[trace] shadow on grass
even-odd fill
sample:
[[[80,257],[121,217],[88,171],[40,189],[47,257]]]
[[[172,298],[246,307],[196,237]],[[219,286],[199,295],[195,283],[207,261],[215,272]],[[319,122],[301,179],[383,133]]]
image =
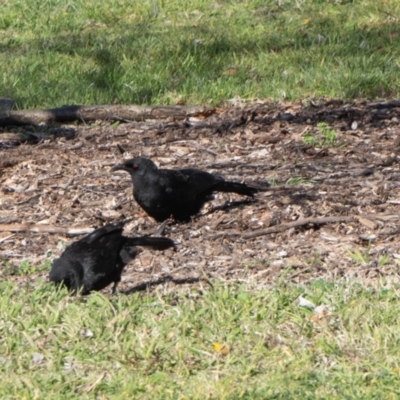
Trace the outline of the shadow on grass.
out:
[[[212,283],[207,279],[202,278],[198,277],[193,277],[175,278],[171,276],[167,276],[162,278],[152,281],[142,283],[131,288],[125,291],[120,292],[126,295],[129,295],[137,292],[149,290],[152,287],[164,284],[168,282],[171,282],[177,285],[197,283],[198,282],[203,281],[207,282],[212,287]]]

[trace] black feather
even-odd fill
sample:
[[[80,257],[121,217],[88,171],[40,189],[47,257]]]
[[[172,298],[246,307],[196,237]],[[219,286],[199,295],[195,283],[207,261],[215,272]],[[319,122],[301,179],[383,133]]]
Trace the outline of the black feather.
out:
[[[192,216],[198,213],[206,202],[212,199],[212,192],[232,192],[252,197],[258,192],[257,188],[241,183],[225,181],[223,177],[211,174],[207,172],[195,169],[183,169],[179,170],[159,169],[151,160],[139,157],[130,160],[126,160],[123,164],[119,164],[113,167],[112,171],[121,170],[127,171],[131,176],[134,186],[133,191],[134,197],[138,204],[151,216],[158,221],[161,222],[172,216],[175,219],[179,221],[189,221]]]
[[[95,290],[101,290],[113,282],[114,283],[113,292],[115,292],[117,286],[124,268],[127,263],[135,257],[138,251],[137,246],[150,246],[159,250],[163,250],[174,246],[174,242],[170,239],[162,237],[127,237],[122,235],[124,225],[127,221],[107,225],[97,230],[68,246],[59,258],[54,261],[49,276],[50,281],[66,285],[72,291],[76,293],[80,291],[83,295]]]

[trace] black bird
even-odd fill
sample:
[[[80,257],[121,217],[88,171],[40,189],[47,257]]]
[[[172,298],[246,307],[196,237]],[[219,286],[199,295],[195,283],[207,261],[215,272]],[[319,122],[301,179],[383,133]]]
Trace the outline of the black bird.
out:
[[[101,290],[114,281],[113,294],[115,292],[125,265],[137,255],[138,251],[137,246],[150,246],[159,250],[163,250],[174,246],[174,242],[170,239],[162,237],[126,237],[122,235],[124,224],[128,221],[124,221],[107,225],[97,230],[68,246],[59,258],[54,261],[50,273],[49,280],[57,284],[63,284],[76,294],[80,291],[83,294],[87,294],[93,290]]]
[[[182,169],[178,170],[158,169],[154,162],[148,159],[140,157],[137,157],[126,161],[113,167],[111,171],[122,170],[127,171],[131,176],[134,188],[133,191],[134,197],[138,204],[151,216],[157,221],[161,222],[172,216],[176,220],[186,222],[190,220],[190,217],[198,213],[205,203],[213,198],[212,193],[216,191],[223,192],[233,192],[239,194],[253,197],[259,189],[240,183],[226,181],[220,176],[214,175],[207,172],[195,169]]]

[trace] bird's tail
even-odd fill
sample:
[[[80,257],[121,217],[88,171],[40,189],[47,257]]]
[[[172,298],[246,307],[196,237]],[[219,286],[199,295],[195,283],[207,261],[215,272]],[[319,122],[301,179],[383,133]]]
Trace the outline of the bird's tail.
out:
[[[174,241],[168,238],[160,237],[151,237],[146,236],[142,237],[125,238],[127,246],[148,246],[158,250],[163,250],[167,249],[171,247],[175,247],[175,245]]]
[[[260,191],[256,188],[242,183],[224,181],[219,183],[218,184],[215,188],[216,191],[227,192],[233,192],[242,195],[251,196],[249,197],[254,197],[254,194]]]

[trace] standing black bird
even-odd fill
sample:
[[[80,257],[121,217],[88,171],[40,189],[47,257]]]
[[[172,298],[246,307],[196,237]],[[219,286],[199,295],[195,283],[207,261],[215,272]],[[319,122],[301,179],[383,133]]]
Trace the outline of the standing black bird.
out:
[[[212,199],[212,192],[216,191],[223,192],[232,192],[253,197],[259,189],[240,183],[225,181],[222,177],[203,171],[195,169],[183,169],[179,170],[159,169],[151,160],[139,157],[126,161],[113,167],[111,171],[122,170],[127,171],[131,176],[134,188],[133,191],[134,197],[138,204],[151,216],[157,221],[161,222],[171,217],[179,221],[189,221],[191,216],[197,214],[205,203]]]
[[[81,290],[81,294],[87,294],[93,290],[101,290],[114,281],[113,294],[115,292],[125,265],[137,255],[138,251],[137,246],[151,246],[159,250],[163,250],[174,246],[174,242],[170,239],[161,237],[126,237],[122,235],[123,227],[127,221],[107,225],[97,230],[68,246],[59,258],[54,261],[49,276],[50,281],[58,284],[62,283],[68,287],[73,292],[77,293]]]

